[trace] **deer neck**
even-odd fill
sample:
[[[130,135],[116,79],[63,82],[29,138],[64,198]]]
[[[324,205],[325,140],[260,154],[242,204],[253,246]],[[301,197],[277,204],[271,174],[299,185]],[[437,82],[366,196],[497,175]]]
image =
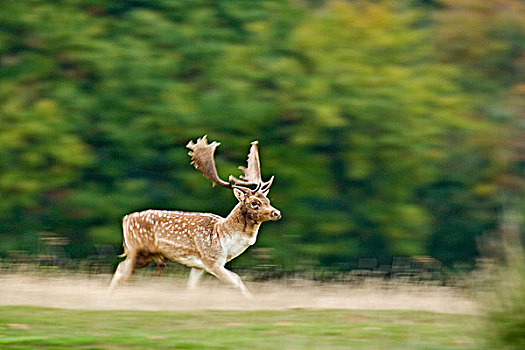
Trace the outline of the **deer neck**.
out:
[[[252,237],[256,236],[260,225],[261,224],[248,217],[247,213],[243,209],[240,203],[238,203],[226,218],[220,223],[221,231],[226,233],[233,234],[242,234],[247,236]]]

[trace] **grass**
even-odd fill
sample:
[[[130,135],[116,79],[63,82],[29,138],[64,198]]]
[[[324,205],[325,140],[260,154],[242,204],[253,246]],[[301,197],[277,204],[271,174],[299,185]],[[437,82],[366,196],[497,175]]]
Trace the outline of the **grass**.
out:
[[[478,321],[477,316],[410,311],[301,310],[269,311],[211,311],[177,312],[107,311],[95,311],[8,306],[0,308],[0,349],[198,349],[415,349],[478,349],[473,331]]]
[[[484,337],[489,348],[499,349],[518,350],[525,349],[525,251],[521,243],[521,237],[519,231],[514,232],[506,231],[502,236],[502,249],[505,263],[499,266],[494,267],[491,275],[493,288],[490,292],[486,293],[484,302],[487,313]],[[520,226],[515,225],[516,228]]]

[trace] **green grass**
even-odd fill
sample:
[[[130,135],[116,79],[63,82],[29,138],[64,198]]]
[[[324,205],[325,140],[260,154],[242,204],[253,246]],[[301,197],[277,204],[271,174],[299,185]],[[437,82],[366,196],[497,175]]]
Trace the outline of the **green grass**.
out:
[[[478,321],[477,316],[465,315],[456,315],[411,311],[302,310],[270,311],[212,311],[178,312],[104,311],[71,310],[30,307],[0,307],[0,349],[204,349],[425,349],[478,349],[473,331]],[[22,324],[28,329],[13,328],[7,324]]]

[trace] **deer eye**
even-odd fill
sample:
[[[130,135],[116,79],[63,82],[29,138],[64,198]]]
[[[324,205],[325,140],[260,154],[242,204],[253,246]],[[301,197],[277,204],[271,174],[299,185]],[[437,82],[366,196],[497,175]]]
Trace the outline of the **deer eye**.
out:
[[[254,201],[252,202],[251,203],[252,207],[257,208],[259,205],[259,203],[255,201]]]

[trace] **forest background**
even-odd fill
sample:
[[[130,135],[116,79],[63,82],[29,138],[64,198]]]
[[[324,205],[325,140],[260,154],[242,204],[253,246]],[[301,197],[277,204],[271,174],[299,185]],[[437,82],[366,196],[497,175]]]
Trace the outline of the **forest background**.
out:
[[[273,265],[287,269],[312,266],[354,268],[359,258],[377,259],[379,264],[389,264],[394,256],[430,256],[449,266],[473,266],[480,253],[480,237],[497,233],[504,209],[524,212],[523,187],[525,163],[525,1],[519,0],[284,1],[280,0],[213,1],[197,0],[92,1],[72,0],[4,0],[0,6],[0,257],[43,254],[51,240],[68,260],[97,256],[115,260],[122,248],[121,217],[131,212],[150,208],[213,212],[225,216],[236,203],[231,191],[212,185],[191,166],[185,143],[202,135],[223,142],[215,157],[221,177],[240,174],[237,166],[244,165],[251,140],[259,140],[263,177],[276,176],[270,195],[273,205],[283,212],[281,222],[263,224],[257,244],[234,262],[242,266]]]

